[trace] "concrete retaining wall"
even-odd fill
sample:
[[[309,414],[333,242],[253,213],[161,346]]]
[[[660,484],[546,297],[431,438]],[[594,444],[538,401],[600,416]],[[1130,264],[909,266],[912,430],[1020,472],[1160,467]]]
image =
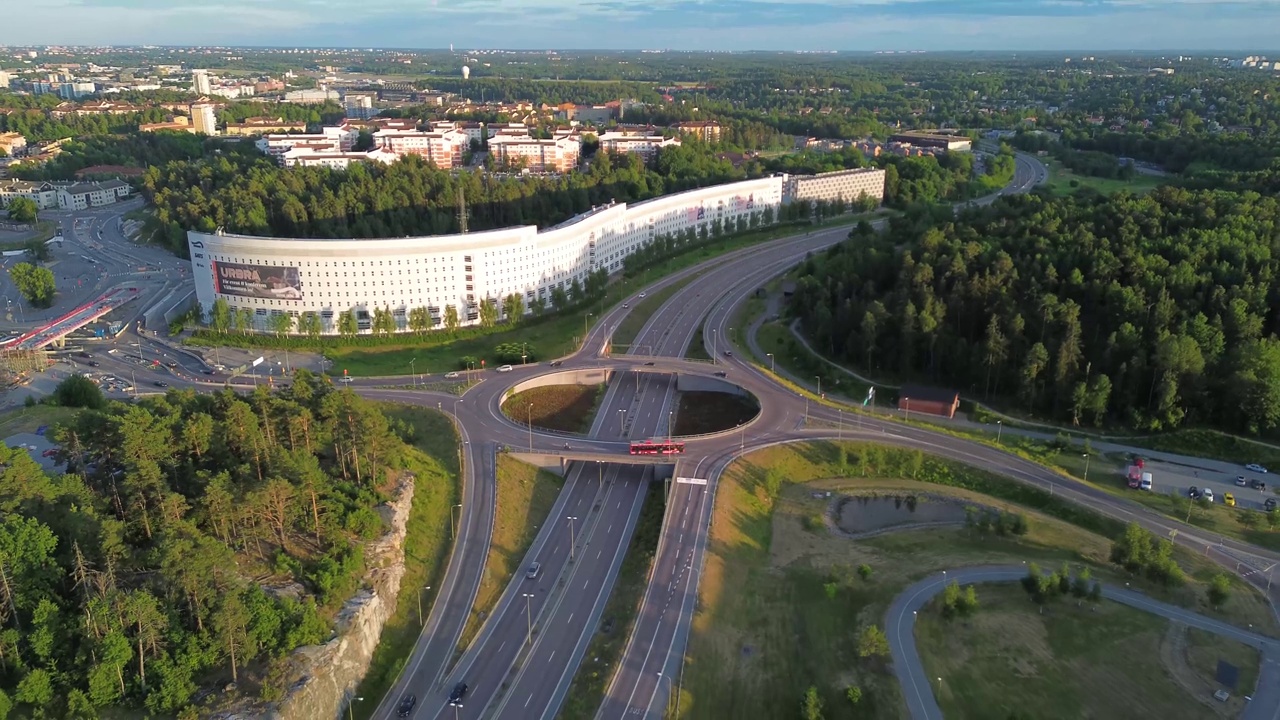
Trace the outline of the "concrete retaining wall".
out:
[[[741,387],[726,379],[680,374],[677,381],[677,391],[685,392],[689,391],[716,392],[726,393],[748,398],[751,394]]]
[[[588,368],[551,373],[538,376],[517,384],[505,392],[499,400],[500,405],[504,404],[510,396],[525,390],[541,387],[557,385],[597,385],[607,383],[611,378],[614,371],[608,368]]]

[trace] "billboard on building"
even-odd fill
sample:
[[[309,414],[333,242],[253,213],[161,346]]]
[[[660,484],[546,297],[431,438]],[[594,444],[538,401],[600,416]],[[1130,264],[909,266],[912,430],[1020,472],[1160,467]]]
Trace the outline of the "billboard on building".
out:
[[[303,298],[299,271],[297,267],[285,267],[254,265],[224,262],[212,262],[216,293],[244,297],[266,298],[288,300],[299,300]]]

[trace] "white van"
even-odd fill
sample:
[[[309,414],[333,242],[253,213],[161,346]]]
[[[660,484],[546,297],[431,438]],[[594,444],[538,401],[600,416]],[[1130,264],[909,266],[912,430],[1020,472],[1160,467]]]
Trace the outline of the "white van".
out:
[[[1153,480],[1152,473],[1143,471],[1139,485],[1139,490],[1152,491],[1153,489]]]

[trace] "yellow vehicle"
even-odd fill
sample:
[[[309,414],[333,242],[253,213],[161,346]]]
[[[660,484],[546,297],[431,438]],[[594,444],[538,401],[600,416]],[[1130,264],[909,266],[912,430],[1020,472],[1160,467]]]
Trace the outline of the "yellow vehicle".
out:
[[[1224,504],[1228,506],[1235,506],[1236,502],[1233,494],[1229,493],[1224,493]]]

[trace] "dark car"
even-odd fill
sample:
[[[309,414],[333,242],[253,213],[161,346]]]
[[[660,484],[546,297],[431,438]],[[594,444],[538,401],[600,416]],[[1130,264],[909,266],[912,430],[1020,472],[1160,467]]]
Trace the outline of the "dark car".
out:
[[[1201,495],[1200,490],[1195,486],[1190,486],[1187,494],[1189,498],[1194,499],[1198,499]]]
[[[175,368],[179,366],[178,362],[174,361],[169,361],[165,363],[167,367],[171,368]]]
[[[723,378],[727,377],[727,373],[724,371],[718,371],[714,373],[715,376]]]
[[[460,682],[455,685],[450,694],[449,699],[449,703],[458,703],[464,698],[468,689],[467,683]]]
[[[1264,509],[1268,512],[1272,512],[1276,509],[1277,503],[1276,498],[1267,498],[1264,502]]]
[[[93,356],[90,352],[81,352],[79,353],[79,357],[86,358],[92,358]]]
[[[167,382],[163,381],[155,381],[155,386],[158,387],[162,388],[166,388],[170,385]]]
[[[1256,479],[1251,480],[1251,487],[1258,490],[1262,491],[1266,491],[1266,483]]]
[[[728,350],[724,350],[726,351],[723,351],[724,356],[728,357],[732,357],[732,352]]]
[[[563,365],[563,361],[559,360],[555,360],[557,361],[552,361],[550,364],[551,367],[559,367]]]
[[[398,707],[397,715],[400,717],[409,717],[411,714],[416,704],[416,696],[410,694],[403,697]]]
[[[646,366],[655,366],[655,362],[651,361],[643,363]]]
[[[90,361],[88,364],[93,367],[98,367],[102,364],[101,363],[97,361]]]
[[[210,369],[206,369],[202,371],[204,375],[211,376],[215,374],[215,371]]]

